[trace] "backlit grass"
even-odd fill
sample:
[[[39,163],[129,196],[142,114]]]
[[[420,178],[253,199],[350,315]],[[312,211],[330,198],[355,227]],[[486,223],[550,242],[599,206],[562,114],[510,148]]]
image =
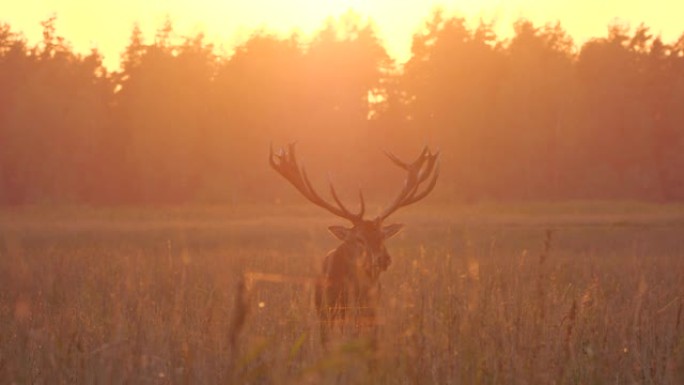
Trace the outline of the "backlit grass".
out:
[[[326,252],[337,244],[324,228],[337,222],[311,207],[274,206],[92,209],[84,208],[25,208],[0,211],[0,378],[2,383],[81,384],[249,383],[253,384],[350,383],[373,384],[679,384],[684,383],[684,207],[642,204],[571,203],[567,204],[495,205],[411,208],[395,218],[407,224],[406,231],[387,243],[394,263],[381,278],[380,341],[378,351],[369,350],[363,336],[340,335],[328,351],[320,347],[310,285]]]

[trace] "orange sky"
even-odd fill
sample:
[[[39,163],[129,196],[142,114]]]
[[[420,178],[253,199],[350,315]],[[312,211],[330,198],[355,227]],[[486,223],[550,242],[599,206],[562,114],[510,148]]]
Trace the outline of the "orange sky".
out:
[[[294,30],[309,34],[322,26],[326,17],[344,14],[351,9],[359,14],[373,18],[380,35],[391,54],[401,62],[409,58],[412,35],[436,6],[441,6],[449,13],[463,16],[470,20],[496,20],[498,35],[504,36],[510,33],[512,21],[524,17],[540,25],[546,22],[560,20],[565,29],[579,42],[591,37],[604,35],[608,24],[617,20],[635,26],[643,22],[667,41],[675,41],[684,31],[684,23],[681,18],[684,10],[684,1],[678,0],[561,0],[551,1],[529,0],[306,0],[89,0],[10,0],[0,2],[0,22],[9,23],[15,31],[22,31],[32,43],[39,40],[41,32],[40,21],[57,14],[57,31],[68,39],[77,51],[84,52],[95,46],[105,55],[105,63],[112,68],[117,67],[120,54],[127,44],[133,24],[138,21],[147,39],[151,38],[168,15],[173,22],[177,33],[189,36],[203,31],[210,40],[228,50],[237,42],[243,41],[253,29],[262,28],[273,32],[288,33]]]

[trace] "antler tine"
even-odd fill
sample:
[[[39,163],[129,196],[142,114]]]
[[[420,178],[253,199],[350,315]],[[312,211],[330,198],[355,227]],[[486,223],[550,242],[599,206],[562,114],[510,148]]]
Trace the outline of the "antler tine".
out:
[[[355,223],[362,220],[365,209],[365,203],[361,194],[361,208],[358,214],[351,213],[342,203],[337,194],[331,182],[330,185],[331,193],[335,202],[338,206],[337,208],[320,197],[313,187],[307,175],[305,168],[299,166],[296,159],[295,146],[295,141],[288,145],[287,150],[281,148],[279,153],[274,154],[273,149],[271,144],[269,151],[269,162],[272,168],[287,180],[307,199],[318,206],[323,208],[336,215],[349,220]]]
[[[350,212],[344,205],[339,198],[333,185],[332,182],[329,182],[330,191],[333,198],[336,203],[343,211]]]
[[[358,215],[361,219],[365,213],[365,203],[363,194],[361,189],[359,189],[360,208],[360,211]]]
[[[383,151],[388,158],[395,164],[400,167],[404,169],[408,169],[409,165],[405,163],[399,159],[393,154],[392,153],[387,151]]]
[[[346,212],[351,213],[341,201],[338,196],[335,189],[333,184],[328,174],[331,195],[339,207]],[[352,214],[360,220],[363,216],[365,212],[365,203],[363,195],[361,190],[359,190],[360,206],[359,212],[356,214]]]
[[[413,181],[416,177],[413,171],[417,172],[421,169],[422,165],[425,160],[425,155],[429,148],[424,147],[419,156],[413,163],[409,164],[402,161],[390,152],[384,151],[387,157],[396,165],[409,172],[409,174],[406,179],[404,188],[400,194],[395,200],[395,202],[392,206],[405,199],[407,195],[412,194],[422,181],[422,177],[417,181]],[[408,186],[413,185],[413,188]]]
[[[296,151],[296,147],[295,149],[296,142],[290,142],[288,145],[288,150],[290,150],[284,153],[288,156],[288,161],[296,165],[296,157],[295,155]]]
[[[428,147],[426,146],[425,145],[416,159],[413,163],[414,164],[420,163],[424,162],[426,158],[430,156],[431,154]]]
[[[272,168],[277,169],[277,166],[274,159],[274,156],[272,143],[270,143],[269,148],[269,162]]]
[[[404,184],[403,188],[390,206],[389,206],[380,214],[379,219],[384,219],[400,208],[416,202],[426,197],[434,188],[439,175],[439,169],[437,162],[439,151],[433,154],[426,145],[415,161],[409,164],[405,163],[392,154],[385,152],[393,163],[407,171],[407,175]],[[426,187],[423,191],[419,193],[420,186],[431,177]]]
[[[419,173],[418,182],[419,183],[425,182],[432,172],[434,167],[435,167],[436,161],[439,154],[439,150],[435,154],[430,154],[432,153],[428,152],[426,160],[427,160],[427,164],[424,169],[423,167]]]
[[[432,191],[436,185],[437,179],[439,175],[439,168],[438,164],[435,168],[434,174],[427,187],[424,191],[408,200],[399,207],[403,207],[416,202],[422,199],[428,195]]]

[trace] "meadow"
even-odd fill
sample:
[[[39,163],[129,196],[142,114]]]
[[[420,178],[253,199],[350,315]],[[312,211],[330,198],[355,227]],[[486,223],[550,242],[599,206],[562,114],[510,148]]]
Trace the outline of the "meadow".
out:
[[[408,227],[386,245],[394,257],[392,267],[382,276],[378,350],[370,349],[364,336],[339,335],[327,350],[320,347],[311,286],[324,255],[337,244],[325,227],[340,222],[312,207],[288,205],[130,208],[38,207],[5,208],[0,210],[0,384],[576,384],[684,384],[684,206],[637,203],[577,203],[484,204],[457,206],[417,205],[392,218]]]

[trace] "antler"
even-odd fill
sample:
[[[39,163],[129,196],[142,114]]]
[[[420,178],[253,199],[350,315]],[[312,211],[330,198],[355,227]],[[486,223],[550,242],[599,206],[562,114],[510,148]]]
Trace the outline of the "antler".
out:
[[[378,219],[383,220],[400,208],[416,202],[427,196],[434,189],[439,173],[439,167],[437,163],[439,152],[432,154],[426,146],[419,156],[413,163],[409,164],[403,162],[391,153],[386,152],[386,154],[393,163],[408,172],[403,188],[392,204],[385,209],[379,216]],[[418,192],[420,185],[430,178],[431,178],[426,187],[422,192]]]
[[[297,162],[295,154],[295,143],[290,143],[287,149],[281,149],[275,155],[271,145],[269,156],[270,165],[281,175],[287,180],[307,199],[318,206],[323,208],[338,216],[349,220],[354,223],[362,221],[365,210],[365,204],[362,191],[359,191],[360,203],[360,211],[356,214],[352,213],[343,205],[338,196],[332,183],[330,183],[330,192],[337,206],[336,207],[324,200],[317,194],[307,176],[304,167],[300,168]]]

